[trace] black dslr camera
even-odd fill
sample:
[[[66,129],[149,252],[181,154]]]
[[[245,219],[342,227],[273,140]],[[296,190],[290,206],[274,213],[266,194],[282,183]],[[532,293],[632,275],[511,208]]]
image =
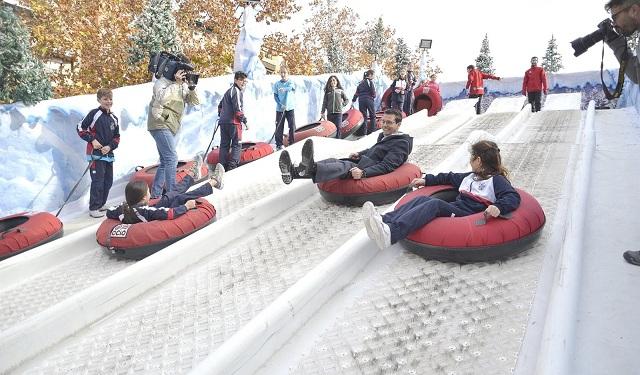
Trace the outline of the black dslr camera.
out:
[[[574,56],[578,56],[584,53],[591,47],[597,43],[603,40],[610,40],[614,39],[620,35],[615,30],[611,19],[608,18],[599,23],[597,26],[598,28],[597,30],[583,37],[576,39],[570,43],[574,50]]]
[[[185,79],[188,85],[189,89],[193,90],[197,84],[200,74],[194,71],[194,66],[184,57],[175,55],[165,51],[151,55],[148,67],[148,71],[152,73],[158,79],[162,76],[169,80],[174,81],[176,72],[183,69],[186,72]]]

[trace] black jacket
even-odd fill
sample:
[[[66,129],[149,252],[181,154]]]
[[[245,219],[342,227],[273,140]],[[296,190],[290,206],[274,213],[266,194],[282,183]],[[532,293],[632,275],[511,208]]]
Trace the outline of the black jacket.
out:
[[[406,162],[412,150],[413,142],[413,138],[407,134],[402,133],[398,133],[385,137],[383,133],[379,134],[377,142],[370,148],[360,151],[358,160],[356,160],[358,167],[364,171],[366,177],[371,177],[386,174],[392,172]]]

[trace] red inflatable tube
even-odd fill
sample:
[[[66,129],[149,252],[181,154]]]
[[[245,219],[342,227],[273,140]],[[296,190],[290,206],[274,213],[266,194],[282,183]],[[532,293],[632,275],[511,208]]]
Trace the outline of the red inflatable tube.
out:
[[[63,235],[63,224],[57,217],[47,212],[39,213],[21,213],[2,218],[0,220],[0,260],[7,258],[59,238]]]
[[[262,142],[241,142],[240,166],[261,158],[273,153],[273,149],[268,143]],[[215,166],[219,161],[220,151],[217,146],[211,150],[207,156],[207,164]]]
[[[412,233],[405,239],[400,241],[408,250],[426,258],[452,262],[464,263],[495,260],[515,255],[527,249],[527,245],[538,238],[545,223],[545,215],[540,205],[535,198],[520,189],[516,189],[521,197],[521,205],[509,215],[509,219],[501,218],[488,218],[483,225],[483,212],[463,217],[438,218]],[[452,202],[458,194],[458,190],[449,185],[429,186],[414,191],[408,194],[399,201],[398,207],[418,196],[430,196]]]
[[[294,142],[298,142],[304,139],[308,138],[312,136],[325,137],[335,137],[337,129],[335,125],[331,121],[323,121],[312,123],[304,126],[295,130],[294,135]],[[284,135],[283,141],[284,145],[288,146],[289,144],[288,135]]]
[[[341,139],[347,138],[356,132],[361,127],[364,122],[363,114],[358,110],[353,107],[343,114],[342,118],[342,122],[340,125],[340,135]]]
[[[414,107],[416,112],[424,109],[428,109],[428,116],[433,116],[437,114],[442,108],[442,99],[439,91],[433,89],[428,86],[423,85],[414,90]]]
[[[99,244],[104,247],[106,252],[116,257],[139,260],[148,256],[206,226],[216,220],[216,210],[209,202],[198,198],[196,208],[173,220],[161,220],[131,224],[122,224],[119,220],[107,219],[102,222],[96,233],[96,239]]]
[[[156,172],[160,164],[155,164],[147,167],[138,167],[136,171],[129,180],[132,181],[145,181],[151,190]],[[176,183],[181,182],[187,175],[187,173],[191,168],[194,162],[193,159],[189,161],[179,161],[177,167],[176,179]],[[208,172],[207,166],[203,163],[201,168],[201,172],[203,177],[199,180],[194,182],[197,183],[202,182],[207,178]]]
[[[361,206],[365,201],[370,201],[377,205],[387,204],[393,202],[405,194],[412,179],[421,177],[421,172],[419,167],[410,163],[405,163],[394,171],[390,173],[374,177],[357,180],[351,179],[337,179],[317,184],[320,191],[321,196],[326,200],[333,203],[352,206]]]
[[[381,108],[382,112],[387,109],[391,108],[391,104],[390,102],[391,100],[392,88],[390,87],[385,90],[381,99]]]

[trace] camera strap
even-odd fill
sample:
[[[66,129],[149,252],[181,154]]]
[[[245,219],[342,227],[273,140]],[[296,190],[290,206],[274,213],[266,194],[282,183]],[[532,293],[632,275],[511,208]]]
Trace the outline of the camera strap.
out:
[[[604,40],[603,42],[602,56],[601,63],[601,80],[603,89],[605,96],[608,100],[616,99],[621,96],[624,82],[624,74],[627,66],[628,46],[625,42],[625,52],[621,60],[618,78],[616,86],[612,94],[610,91],[604,81],[603,77],[604,55],[605,50],[604,47]]]

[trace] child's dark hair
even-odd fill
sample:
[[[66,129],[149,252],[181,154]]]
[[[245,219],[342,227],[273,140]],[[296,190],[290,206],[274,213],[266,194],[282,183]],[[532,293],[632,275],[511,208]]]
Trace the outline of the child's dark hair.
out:
[[[126,224],[130,224],[137,223],[141,221],[136,214],[132,207],[141,202],[144,198],[147,193],[148,185],[143,181],[132,181],[127,184],[125,188],[125,197],[126,201],[122,205],[124,218],[123,218],[122,222]]]
[[[236,71],[234,74],[234,80],[242,80],[247,78],[247,74],[242,71]]]
[[[96,95],[98,100],[99,100],[104,97],[106,97],[113,98],[113,94],[111,89],[107,88],[101,88],[97,90],[97,94]]]
[[[480,157],[482,164],[482,170],[476,173],[480,178],[485,179],[495,175],[501,175],[508,179],[508,171],[502,164],[500,150],[496,143],[488,140],[483,140],[472,145],[472,157]]]
[[[342,89],[342,87],[338,78],[336,75],[331,75],[327,81],[325,87],[324,91],[325,93],[330,92],[332,88],[331,88],[330,84],[331,78],[335,78],[336,82],[336,88],[338,89]]]

